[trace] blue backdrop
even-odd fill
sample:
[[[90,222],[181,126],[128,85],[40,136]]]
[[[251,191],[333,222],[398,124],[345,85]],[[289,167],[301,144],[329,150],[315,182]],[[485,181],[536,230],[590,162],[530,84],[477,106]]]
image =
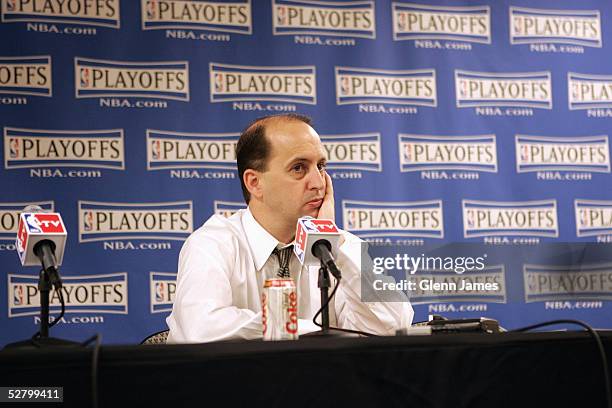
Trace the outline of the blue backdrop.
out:
[[[416,246],[447,242],[480,242],[492,248],[548,242],[607,242],[612,240],[612,202],[609,135],[612,113],[611,4],[603,1],[559,1],[552,3],[541,0],[393,2],[389,1],[221,0],[214,2],[166,0],[0,0],[0,126],[3,131],[0,212],[0,263],[5,279],[0,279],[0,346],[35,333],[38,309],[37,268],[21,268],[14,246],[17,212],[30,202],[61,212],[70,234],[61,271],[66,286],[67,314],[51,332],[53,336],[79,340],[99,332],[107,343],[134,342],[163,327],[173,300],[177,258],[183,240],[214,212],[227,215],[244,206],[236,173],[234,146],[242,127],[258,116],[294,111],[312,116],[325,145],[336,192],[338,225],[368,240]],[[414,299],[417,321],[434,312],[456,317],[487,316],[497,318],[508,328],[560,317],[577,317],[600,327],[611,327],[612,268],[598,263],[573,272],[562,265],[507,264],[490,267],[503,293],[481,293],[462,300],[451,294]]]

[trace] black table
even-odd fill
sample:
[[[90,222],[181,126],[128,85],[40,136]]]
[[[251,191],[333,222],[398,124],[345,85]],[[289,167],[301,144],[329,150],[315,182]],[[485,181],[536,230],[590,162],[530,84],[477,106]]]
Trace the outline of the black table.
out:
[[[513,407],[536,406],[573,407],[604,407],[606,402],[601,358],[594,339],[585,332],[552,332],[548,333],[444,334],[430,336],[323,339],[305,339],[283,342],[232,342],[191,345],[105,346],[99,349],[98,388],[100,407],[184,407],[234,406],[389,407]],[[35,350],[7,349],[0,352],[0,386],[64,386],[64,407],[91,407],[92,346],[85,348],[61,347]],[[612,332],[599,332],[608,356],[608,364],[612,366]],[[39,408],[56,404],[36,404]]]

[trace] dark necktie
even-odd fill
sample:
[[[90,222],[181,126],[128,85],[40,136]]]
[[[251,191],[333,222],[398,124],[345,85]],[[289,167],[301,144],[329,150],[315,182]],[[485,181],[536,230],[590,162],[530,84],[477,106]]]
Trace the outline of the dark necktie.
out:
[[[282,278],[290,278],[289,267],[289,263],[293,249],[293,244],[282,249],[275,248],[273,252],[277,257],[279,262],[279,269],[277,273],[277,277]]]

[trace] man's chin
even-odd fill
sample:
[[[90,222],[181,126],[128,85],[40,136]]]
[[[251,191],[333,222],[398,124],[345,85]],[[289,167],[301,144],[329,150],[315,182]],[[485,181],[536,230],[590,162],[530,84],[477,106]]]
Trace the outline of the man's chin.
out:
[[[304,210],[302,215],[300,216],[302,217],[311,216],[309,217],[318,218],[319,208],[313,208],[311,209]]]

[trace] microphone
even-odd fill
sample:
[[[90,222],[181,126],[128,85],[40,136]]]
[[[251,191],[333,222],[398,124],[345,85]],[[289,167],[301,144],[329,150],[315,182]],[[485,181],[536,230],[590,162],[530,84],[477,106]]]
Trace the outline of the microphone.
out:
[[[62,286],[62,282],[57,270],[58,266],[62,263],[67,234],[63,221],[59,213],[48,213],[38,206],[31,205],[24,208],[23,212],[19,215],[18,231],[16,241],[16,247],[22,266],[33,266],[42,265],[43,269],[47,272],[50,282],[56,290],[60,290]]]
[[[316,219],[309,217],[301,217],[297,223],[294,248],[294,252],[301,264],[307,266],[324,264],[335,278],[341,280],[341,273],[336,264],[333,254],[334,250],[339,247],[340,233],[333,221],[326,219]]]

